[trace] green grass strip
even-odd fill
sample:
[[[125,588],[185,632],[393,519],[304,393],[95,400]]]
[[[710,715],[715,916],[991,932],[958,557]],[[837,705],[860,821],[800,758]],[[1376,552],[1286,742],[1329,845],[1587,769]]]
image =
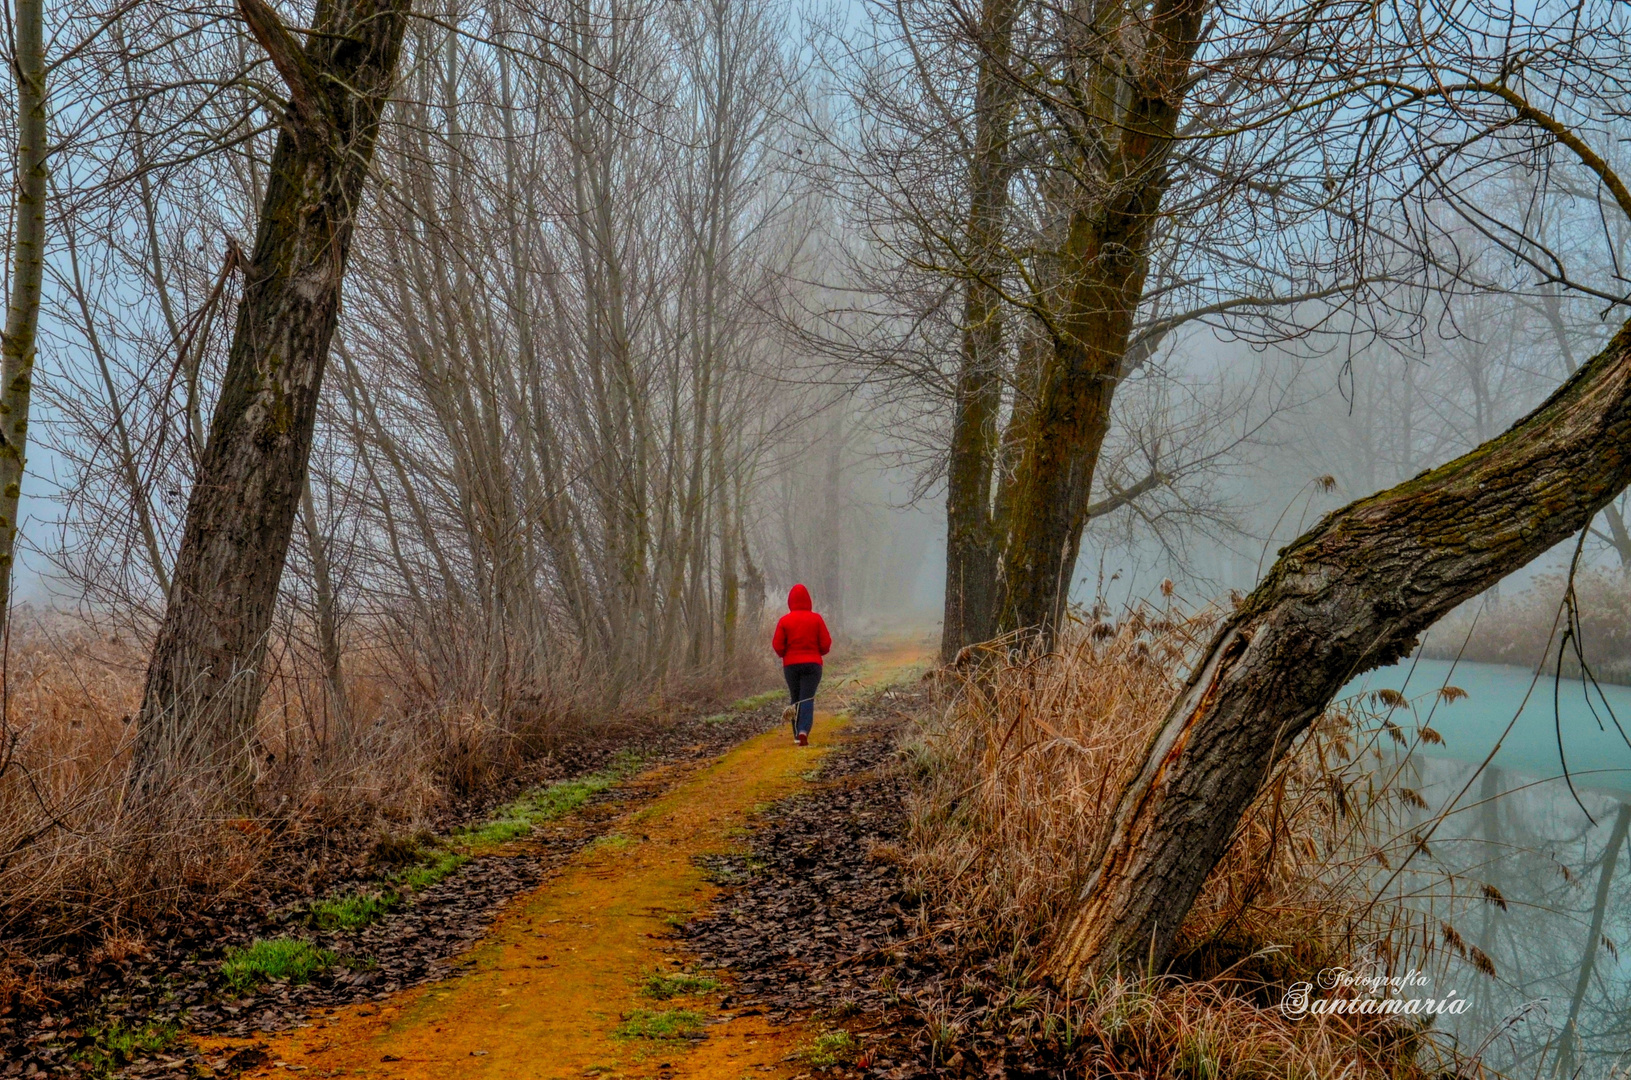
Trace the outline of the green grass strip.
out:
[[[85,1028],[83,1036],[90,1044],[73,1054],[73,1060],[82,1064],[88,1071],[84,1074],[100,1079],[113,1077],[117,1071],[140,1055],[161,1052],[181,1034],[181,1025],[174,1021],[153,1021],[128,1027],[123,1020],[114,1019],[102,1026]]]
[[[471,848],[490,847],[530,835],[537,825],[559,818],[580,808],[593,796],[636,774],[645,760],[643,755],[627,750],[617,752],[605,768],[582,777],[555,782],[533,790],[497,810],[492,818],[481,825],[457,831],[453,836],[454,843]]]
[[[462,852],[435,848],[424,856],[424,861],[401,870],[394,875],[394,882],[412,892],[422,892],[438,883],[470,861],[471,856]]]
[[[847,1031],[837,1029],[820,1034],[813,1043],[802,1050],[801,1055],[806,1064],[819,1068],[826,1068],[853,1063],[856,1057],[857,1045],[856,1041]]]
[[[316,902],[309,908],[312,925],[321,930],[356,930],[375,922],[401,904],[402,896],[393,889],[381,892],[366,892],[349,894]]]
[[[247,993],[262,983],[283,980],[296,984],[310,981],[313,975],[337,963],[339,958],[332,952],[318,948],[303,940],[285,937],[273,939],[257,939],[247,948],[230,948],[220,970],[229,987],[237,994]]]
[[[642,983],[641,992],[644,996],[658,1000],[666,1000],[678,996],[699,996],[720,989],[723,985],[720,980],[709,976],[682,972],[671,973],[653,972]]]
[[[562,817],[582,807],[593,796],[640,771],[645,756],[626,749],[616,754],[603,769],[579,778],[554,782],[529,792],[495,812],[493,818],[477,826],[459,829],[441,843],[426,844],[420,839],[390,842],[393,857],[410,863],[384,876],[388,888],[342,895],[313,903],[307,912],[312,925],[321,930],[355,930],[377,921],[404,902],[403,892],[421,893],[441,882],[471,860],[474,853],[530,835],[538,824]]]

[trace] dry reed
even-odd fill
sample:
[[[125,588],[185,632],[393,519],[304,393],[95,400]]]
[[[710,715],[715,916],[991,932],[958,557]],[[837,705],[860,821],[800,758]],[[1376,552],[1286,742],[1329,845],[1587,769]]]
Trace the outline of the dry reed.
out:
[[[685,698],[711,699],[766,680],[766,673],[744,665],[674,680],[663,702],[606,696],[603,684],[591,684],[567,658],[525,679],[484,667],[484,658],[436,642],[434,669],[424,661],[432,651],[395,633],[351,634],[343,664],[347,716],[336,716],[316,654],[292,633],[271,642],[267,663],[268,682],[255,739],[253,804],[223,806],[209,777],[179,777],[162,800],[145,800],[138,814],[127,803],[127,770],[146,659],[141,644],[77,618],[28,616],[18,619],[7,663],[5,724],[0,746],[0,1006],[39,997],[23,954],[43,948],[136,949],[153,924],[181,910],[229,901],[269,882],[296,880],[309,870],[309,853],[319,848],[359,847],[381,833],[413,832],[462,798],[479,798],[566,740],[592,738]]]
[[[1331,967],[1358,967],[1361,947],[1379,948],[1384,964],[1403,961],[1400,912],[1367,904],[1355,870],[1376,856],[1395,797],[1374,779],[1373,731],[1358,731],[1350,717],[1330,714],[1275,769],[1190,914],[1172,970],[1158,978],[1101,978],[1084,997],[1072,997],[1038,979],[1050,940],[1070,911],[1116,799],[1136,767],[1199,646],[1216,626],[1216,612],[1187,616],[1145,608],[1131,611],[1120,621],[1072,622],[1047,655],[1006,640],[991,644],[944,680],[938,701],[902,742],[916,775],[908,865],[917,891],[934,899],[925,909],[923,933],[953,933],[969,953],[1005,958],[1011,981],[1031,983],[1027,998],[1053,1030],[1069,1030],[1074,1056],[1090,1075],[1315,1077],[1431,1075],[1425,1059],[1445,1057],[1419,1025],[1385,1017],[1307,1015],[1293,1020],[1278,1008],[1288,987]]]

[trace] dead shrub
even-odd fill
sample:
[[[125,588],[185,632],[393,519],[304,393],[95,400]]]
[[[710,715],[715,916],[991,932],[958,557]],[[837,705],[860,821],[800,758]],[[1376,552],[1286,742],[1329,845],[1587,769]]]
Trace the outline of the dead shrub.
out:
[[[75,948],[112,957],[134,947],[147,925],[176,911],[232,900],[254,884],[302,881],[318,851],[335,851],[334,837],[352,837],[360,861],[369,837],[415,834],[454,802],[478,796],[568,740],[647,719],[658,704],[612,692],[580,658],[563,648],[550,663],[518,661],[523,649],[443,626],[378,625],[369,633],[353,624],[342,659],[345,711],[338,713],[317,652],[290,622],[268,646],[267,681],[253,747],[253,802],[249,805],[223,805],[217,781],[207,770],[168,778],[164,794],[133,809],[125,786],[146,663],[145,649],[128,633],[107,635],[91,621],[56,615],[16,617],[7,665],[5,728],[0,734],[0,932],[19,948],[37,950],[73,938]],[[684,693],[701,694],[705,686],[728,687],[763,674],[746,664],[682,680]]]

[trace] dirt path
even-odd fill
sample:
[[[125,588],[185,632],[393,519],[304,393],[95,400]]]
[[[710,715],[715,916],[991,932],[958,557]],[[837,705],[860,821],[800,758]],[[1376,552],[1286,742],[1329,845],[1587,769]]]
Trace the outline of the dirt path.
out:
[[[718,891],[695,864],[698,857],[736,850],[755,810],[797,791],[809,778],[847,721],[843,709],[857,693],[901,679],[928,660],[931,647],[916,640],[878,649],[825,695],[810,748],[798,748],[783,728],[747,741],[712,763],[661,770],[649,777],[672,785],[667,794],[622,818],[608,835],[584,850],[542,887],[513,901],[483,940],[460,961],[464,972],[450,980],[409,990],[387,1001],[326,1011],[295,1031],[264,1037],[273,1065],[242,1075],[265,1078],[291,1071],[413,1080],[586,1077],[733,1080],[786,1077],[809,1070],[796,1055],[814,1036],[796,1025],[772,1027],[753,1008],[721,1009],[717,993],[654,1000],[643,986],[653,974],[687,971],[693,966],[671,928],[703,910]],[[217,1050],[243,1042],[211,1040]]]

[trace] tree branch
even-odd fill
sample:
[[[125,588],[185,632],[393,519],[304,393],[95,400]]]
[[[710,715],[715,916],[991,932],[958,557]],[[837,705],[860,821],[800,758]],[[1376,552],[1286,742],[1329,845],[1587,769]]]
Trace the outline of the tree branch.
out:
[[[329,128],[327,117],[320,105],[319,86],[321,75],[273,9],[263,0],[237,0],[239,11],[253,36],[266,52],[289,88],[291,111],[305,124],[317,130]]]
[[[1576,134],[1553,116],[1531,105],[1524,96],[1502,83],[1477,82],[1472,85],[1485,92],[1502,99],[1524,120],[1543,130],[1572,152],[1580,161],[1600,179],[1613,195],[1620,209],[1631,219],[1631,192],[1613,167],[1594,151]]]
[[[1158,470],[1153,469],[1147,476],[1125,489],[1114,489],[1109,496],[1096,502],[1090,503],[1086,511],[1086,516],[1089,520],[1109,514],[1131,503],[1143,495],[1167,483],[1171,478]]]

